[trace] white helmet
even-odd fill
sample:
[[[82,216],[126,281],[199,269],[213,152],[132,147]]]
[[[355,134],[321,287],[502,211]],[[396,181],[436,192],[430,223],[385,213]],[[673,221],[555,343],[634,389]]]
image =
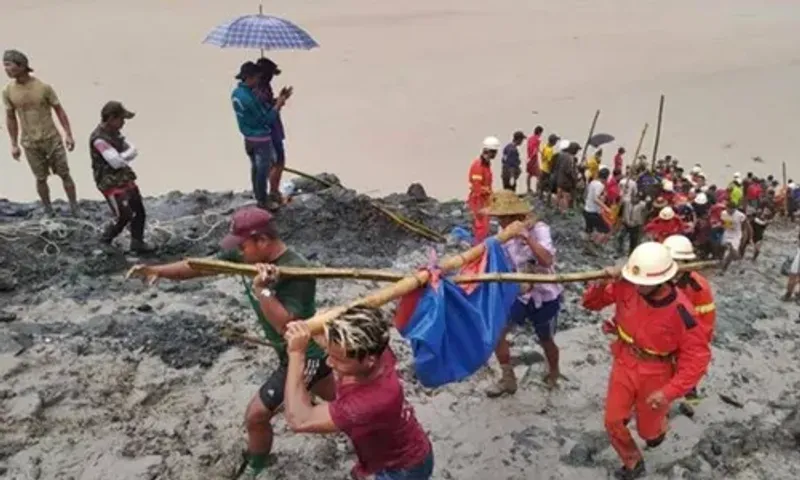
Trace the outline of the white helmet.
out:
[[[697,194],[694,200],[694,203],[698,205],[705,205],[708,203],[708,199],[706,194],[702,192],[706,191],[704,190]]]
[[[565,149],[569,146],[571,142],[566,139],[562,139],[557,143],[556,148],[557,151],[561,151]]]
[[[667,282],[675,276],[678,270],[678,265],[673,259],[668,248],[660,243],[654,242],[645,242],[636,247],[631,254],[621,272],[623,277],[628,281],[636,285],[647,286],[652,286],[661,284]]]
[[[659,212],[659,218],[666,221],[672,220],[675,216],[675,212],[674,211],[671,207],[667,206],[662,208]]]
[[[669,249],[671,255],[674,260],[695,260],[696,258],[692,243],[688,238],[682,235],[671,235],[663,241],[663,245]]]
[[[700,166],[696,164],[691,170],[691,173],[696,175],[697,174],[701,173],[701,168]]]
[[[674,191],[674,186],[673,182],[667,179],[664,179],[662,183],[662,187],[664,191],[670,192]]]
[[[499,139],[490,135],[483,140],[483,150],[492,150],[496,151],[500,149],[501,144]]]
[[[739,172],[735,172],[733,176],[734,179],[741,179],[741,173]]]

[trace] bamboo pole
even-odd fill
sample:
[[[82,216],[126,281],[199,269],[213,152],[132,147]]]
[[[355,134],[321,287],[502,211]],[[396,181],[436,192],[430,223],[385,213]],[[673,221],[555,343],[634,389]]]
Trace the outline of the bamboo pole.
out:
[[[581,282],[602,279],[608,276],[604,270],[550,274],[513,273],[487,273],[471,275],[455,275],[449,279],[455,283],[488,283],[492,282],[509,283],[564,283]],[[309,268],[295,267],[278,267],[278,273],[280,277],[294,278],[309,278],[366,280],[390,282],[399,282],[408,276],[402,274],[385,270],[367,269],[315,267]],[[255,265],[229,262],[211,259],[199,259],[191,258],[186,261],[195,270],[210,273],[256,276],[257,271]],[[712,261],[688,263],[682,266],[681,270],[699,270],[715,266],[718,262]]]
[[[641,133],[639,139],[633,159],[632,165],[636,165],[639,161],[639,155],[640,155],[644,139],[646,135],[649,125],[648,123],[645,123]]]
[[[660,98],[658,114],[657,125],[652,158],[651,161],[651,168],[655,170],[655,164],[656,162],[662,126],[663,110],[664,108],[665,96],[662,94]]]
[[[383,214],[402,227],[429,240],[440,243],[446,242],[446,238],[441,234],[431,229],[423,224],[410,219],[387,209],[373,200],[370,201],[371,206]],[[288,167],[284,167],[284,171],[312,180],[328,187],[340,186],[304,172]]]
[[[598,119],[600,114],[600,109],[596,110],[596,111],[592,121],[588,136],[583,149],[581,161],[582,165],[586,160],[589,143],[594,133]]]

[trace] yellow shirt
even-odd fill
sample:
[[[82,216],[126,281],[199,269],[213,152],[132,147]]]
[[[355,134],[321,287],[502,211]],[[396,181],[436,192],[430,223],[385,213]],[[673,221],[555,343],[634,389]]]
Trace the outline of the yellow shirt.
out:
[[[593,180],[597,178],[599,171],[600,164],[598,159],[594,155],[587,160],[586,166],[587,168],[587,173],[589,177],[589,180]]]
[[[59,104],[59,99],[51,86],[34,77],[25,83],[19,83],[14,80],[7,84],[2,93],[3,103],[6,110],[15,112],[19,121],[20,133],[20,144],[25,147],[33,143],[59,136],[59,133],[53,120],[52,109]]]
[[[542,150],[541,155],[541,171],[545,173],[550,173],[552,168],[552,164],[554,152],[553,147],[548,145],[545,145]]]

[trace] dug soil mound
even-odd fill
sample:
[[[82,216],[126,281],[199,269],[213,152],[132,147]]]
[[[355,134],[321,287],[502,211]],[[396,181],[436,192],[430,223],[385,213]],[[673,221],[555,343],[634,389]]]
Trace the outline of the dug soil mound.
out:
[[[164,281],[153,289],[123,278],[124,271],[135,262],[162,262],[214,253],[228,226],[229,213],[252,200],[243,194],[199,192],[148,198],[148,240],[159,248],[153,256],[138,258],[126,252],[127,238],[120,238],[114,248],[102,248],[97,239],[109,209],[103,202],[82,202],[84,217],[43,220],[38,206],[0,200],[0,475],[13,479],[223,479],[238,466],[242,445],[242,414],[250,398],[278,361],[270,349],[232,342],[220,334],[223,326],[259,334],[237,278],[220,277],[176,283]],[[398,337],[393,340],[408,397],[435,445],[437,479],[604,479],[618,463],[603,430],[603,404],[610,359],[598,323],[611,313],[589,313],[578,306],[583,285],[567,284],[557,337],[565,379],[558,390],[548,392],[539,382],[544,366],[532,332],[521,328],[511,336],[520,389],[514,396],[490,401],[483,392],[495,377],[492,364],[465,381],[430,391],[416,383],[407,344]],[[760,260],[737,262],[727,274],[710,273],[717,296],[718,326],[712,365],[700,388],[705,396],[692,420],[675,412],[667,442],[645,453],[651,478],[800,479],[800,416],[797,305],[779,302],[784,283],[778,268],[794,247],[795,232],[770,228]],[[450,232],[457,226],[470,226],[463,202],[437,202],[418,190],[377,200],[337,186],[328,189],[302,180],[292,201],[277,214],[278,227],[288,243],[320,265],[380,268],[408,271],[428,262],[432,252],[440,256],[464,247]],[[280,416],[274,422],[276,438],[269,478],[294,479],[345,478],[355,455],[342,435],[314,436],[292,434]],[[562,217],[537,204],[536,211],[552,227],[560,272],[589,270],[618,261],[611,249],[592,256],[583,251],[580,215]],[[375,282],[327,280],[318,283],[319,305],[341,304],[377,287]],[[374,207],[376,203],[412,219],[449,238],[447,243],[433,243],[402,227]]]

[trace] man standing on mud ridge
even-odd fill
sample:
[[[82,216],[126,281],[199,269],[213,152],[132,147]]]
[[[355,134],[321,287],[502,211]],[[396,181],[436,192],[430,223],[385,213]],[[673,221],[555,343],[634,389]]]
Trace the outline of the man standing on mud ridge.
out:
[[[501,177],[504,189],[516,192],[517,183],[521,173],[521,160],[518,148],[526,138],[525,134],[521,131],[516,131],[513,135],[511,142],[504,147],[503,152]]]
[[[603,324],[604,332],[617,335],[611,346],[613,361],[605,407],[605,425],[613,447],[624,464],[615,473],[616,479],[629,480],[643,477],[646,472],[643,456],[627,427],[633,411],[639,435],[650,448],[655,448],[665,440],[668,427],[667,416],[671,403],[687,394],[705,374],[710,360],[710,351],[706,333],[692,314],[694,307],[671,281],[678,272],[678,266],[665,245],[648,241],[635,248],[622,269],[614,267],[606,269],[610,279],[603,282],[590,285],[583,296],[583,307],[598,311],[613,304],[616,308],[614,319]]]
[[[285,131],[280,112],[278,111],[274,123],[270,125],[271,136],[272,142],[276,156],[274,165],[271,169],[269,176],[269,188],[271,200],[279,205],[283,204],[283,200],[280,192],[280,186],[283,170],[285,166]],[[255,62],[261,69],[261,76],[257,85],[254,91],[259,100],[269,109],[275,108],[276,98],[271,83],[274,77],[279,76],[282,72],[274,62],[268,58],[262,57]]]
[[[482,211],[488,206],[492,193],[493,174],[491,168],[491,162],[497,155],[501,142],[495,137],[486,137],[483,142],[483,147],[480,156],[472,162],[468,175],[470,189],[466,204],[473,216],[473,235],[475,244],[481,243],[489,234],[489,217]]]
[[[64,190],[69,202],[71,212],[74,217],[78,215],[77,197],[75,184],[71,176],[67,159],[67,150],[72,151],[75,145],[68,116],[51,86],[32,76],[28,58],[22,53],[16,50],[6,50],[3,56],[3,63],[6,74],[13,80],[4,88],[2,95],[6,113],[6,123],[11,143],[11,157],[19,161],[22,149],[36,180],[36,189],[47,215],[54,215],[47,180],[51,172],[59,176],[62,180]],[[51,118],[54,111],[64,131],[64,141]]]
[[[537,178],[536,191],[541,192],[544,181],[544,164],[540,165],[541,137],[543,133],[543,127],[539,125],[534,128],[533,134],[528,139],[526,147],[527,153],[526,174],[526,192],[530,194],[536,193],[532,190],[531,183],[532,178]],[[549,175],[549,167],[547,172]]]
[[[266,466],[273,442],[273,433],[270,421],[284,401],[284,391],[288,370],[287,346],[283,336],[289,323],[295,320],[311,318],[315,313],[316,280],[312,279],[278,279],[276,266],[308,267],[308,261],[281,241],[271,214],[259,207],[251,206],[237,210],[232,216],[230,233],[221,242],[221,250],[216,259],[257,265],[259,273],[251,282],[242,279],[245,297],[252,307],[267,340],[277,352],[280,364],[249,403],[245,416],[248,438],[247,461],[247,478],[257,479]],[[332,401],[336,395],[330,367],[326,363],[326,354],[316,343],[310,342],[307,349],[304,373],[306,385],[317,395],[327,401]],[[137,265],[128,272],[127,277],[142,277],[150,285],[162,278],[176,281],[201,277],[207,274],[193,270],[185,260],[175,263],[155,266]]]
[[[328,353],[328,363],[332,367],[336,381],[336,399],[332,402],[313,405],[303,377],[306,353],[311,333],[303,320],[289,323],[285,337],[288,343],[289,363],[286,385],[286,419],[291,429],[296,432],[321,434],[339,432],[346,434],[353,443],[358,460],[351,472],[351,478],[358,480],[370,478],[377,480],[429,480],[433,472],[434,460],[431,442],[419,423],[411,406],[406,399],[396,369],[396,359],[389,346],[390,334],[390,323],[386,321],[380,309],[356,307],[345,312],[327,325],[325,334],[313,337]]]
[[[254,91],[262,75],[262,69],[252,62],[245,62],[236,77],[240,82],[234,90],[231,97],[233,107],[240,132],[244,138],[245,149],[251,163],[251,181],[255,199],[259,207],[266,209],[274,209],[279,206],[268,196],[268,181],[272,168],[276,161],[276,154],[272,140],[271,127],[275,122],[280,111],[293,92],[291,88],[282,89],[271,108],[260,101]]]
[[[101,110],[101,124],[91,133],[89,145],[93,174],[97,188],[103,194],[116,217],[116,221],[105,229],[102,238],[103,243],[110,244],[123,230],[126,226],[130,225],[131,238],[130,249],[137,253],[148,253],[154,250],[143,241],[146,215],[142,197],[136,182],[136,175],[130,165],[139,152],[120,133],[127,120],[134,118],[135,114],[127,110],[119,101],[109,101]]]

